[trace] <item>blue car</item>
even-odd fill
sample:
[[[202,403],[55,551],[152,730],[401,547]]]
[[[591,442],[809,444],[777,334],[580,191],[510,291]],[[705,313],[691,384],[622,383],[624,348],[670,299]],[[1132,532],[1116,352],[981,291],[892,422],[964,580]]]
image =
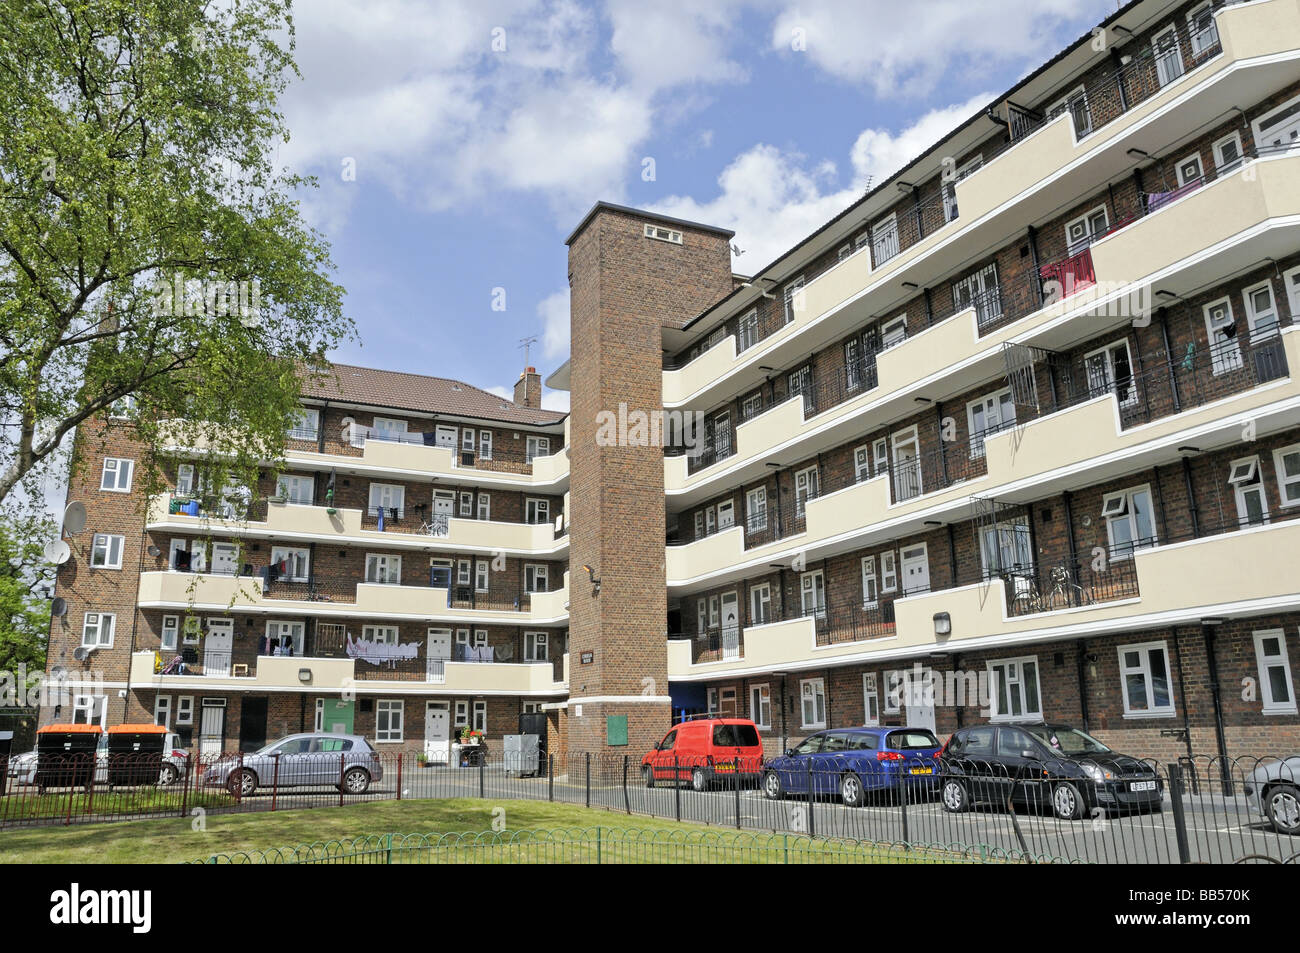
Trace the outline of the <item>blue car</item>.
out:
[[[764,795],[773,800],[791,795],[837,795],[846,806],[857,807],[865,803],[869,794],[880,792],[896,792],[905,778],[910,792],[919,788],[927,795],[933,792],[941,746],[934,733],[925,728],[901,727],[854,727],[818,732],[764,765],[761,784]]]

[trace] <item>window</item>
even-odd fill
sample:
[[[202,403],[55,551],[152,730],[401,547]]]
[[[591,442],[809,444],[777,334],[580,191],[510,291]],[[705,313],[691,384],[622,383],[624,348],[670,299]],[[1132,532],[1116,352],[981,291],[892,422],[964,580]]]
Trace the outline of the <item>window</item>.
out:
[[[1188,12],[1187,16],[1192,56],[1195,60],[1211,53],[1219,47],[1219,37],[1211,3],[1207,2]]]
[[[529,498],[526,502],[526,522],[533,524],[543,524],[550,522],[549,500],[540,498]]]
[[[919,436],[917,427],[913,426],[905,430],[892,435],[893,471],[893,494],[895,502],[901,502],[922,495],[923,489],[921,462],[919,456]]]
[[[1278,334],[1278,313],[1271,281],[1266,281],[1243,290],[1243,297],[1252,342]]]
[[[379,439],[397,441],[406,435],[408,428],[408,421],[401,419],[374,416],[373,421],[373,435]]]
[[[1076,138],[1081,138],[1089,133],[1092,129],[1090,112],[1085,87],[1081,85],[1051,105],[1047,111],[1047,116],[1052,119],[1068,111],[1072,116]]]
[[[375,736],[377,742],[395,743],[403,741],[403,730],[404,702],[400,700],[384,699],[377,699],[375,703],[375,715],[376,721]]]
[[[1264,714],[1297,714],[1297,709],[1284,629],[1275,629],[1254,632],[1255,649],[1260,678],[1262,710]]]
[[[1004,521],[982,528],[980,534],[981,559],[986,578],[1007,572],[1031,570],[1033,566],[1033,555],[1029,522],[1025,515],[1012,520]]]
[[[129,459],[117,458],[104,458],[101,482],[101,490],[113,492],[130,492],[132,484],[133,468],[133,461]]]
[[[809,500],[817,498],[819,494],[819,478],[817,466],[813,466],[796,472],[794,477],[796,505],[795,511],[796,519],[805,516],[806,505]]]
[[[1176,26],[1172,24],[1155,36],[1152,41],[1152,53],[1156,63],[1157,82],[1162,87],[1181,77],[1184,71],[1181,48],[1178,40]]]
[[[112,648],[115,628],[115,614],[89,612],[84,615],[82,646],[88,648]]]
[[[549,591],[548,579],[549,567],[545,564],[526,564],[524,568],[524,581],[525,591],[531,593]]]
[[[154,724],[162,726],[170,730],[171,724],[171,696],[164,695],[160,695],[155,698],[154,715]]]
[[[753,309],[741,317],[738,322],[737,337],[737,352],[742,352],[755,345],[758,341],[758,316],[757,309]]]
[[[875,673],[863,673],[864,725],[870,726],[879,724],[879,703],[877,677]]]
[[[1217,174],[1223,175],[1243,164],[1243,151],[1240,133],[1234,132],[1233,133],[1213,143],[1213,152]]]
[[[1153,546],[1157,544],[1149,486],[1144,486],[1108,495],[1104,498],[1101,516],[1106,519],[1111,559],[1126,558],[1136,550]]]
[[[804,279],[802,275],[793,279],[786,284],[784,290],[784,309],[785,323],[791,323],[804,311],[805,297],[803,293],[804,285]]]
[[[756,625],[765,624],[772,621],[772,607],[770,586],[766,583],[750,587],[750,625]]]
[[[1034,656],[1020,658],[996,660],[987,663],[990,695],[991,720],[1004,721],[1042,718],[1042,711],[1037,662]]]
[[[320,412],[319,408],[300,408],[287,433],[287,438],[302,440],[317,440],[319,436]]]
[[[863,598],[863,607],[869,609],[877,606],[879,598],[878,582],[876,574],[875,556],[866,556],[861,559],[861,571]]]
[[[886,439],[881,438],[873,441],[873,460],[874,474],[879,475],[888,471],[888,452]]]
[[[952,296],[955,310],[959,312],[968,308],[975,308],[979,326],[983,327],[986,322],[997,319],[1002,313],[997,266],[995,261],[952,285]]]
[[[821,570],[802,573],[800,580],[801,611],[804,616],[813,615],[820,619],[824,619],[826,614],[826,603],[825,580]]]
[[[488,560],[477,560],[475,564],[475,588],[477,592],[489,592],[489,571],[490,565]]]
[[[468,702],[464,701],[455,701],[454,727],[464,727],[468,725],[469,721],[469,707]]]
[[[760,729],[771,727],[771,696],[769,684],[750,685],[750,717]]]
[[[758,391],[745,398],[742,402],[740,412],[741,422],[749,420],[755,417],[763,411],[763,396],[761,391]]]
[[[1288,507],[1300,505],[1300,444],[1278,449],[1274,453],[1275,470],[1281,504]]]
[[[735,505],[733,500],[728,500],[717,503],[717,523],[719,531],[731,528],[734,524],[734,515]]]
[[[788,396],[793,397],[797,395],[803,395],[803,407],[805,415],[815,414],[815,397],[812,390],[812,370],[810,366],[804,366],[788,375]]]
[[[1125,716],[1172,716],[1174,713],[1166,643],[1162,641],[1122,646],[1118,650],[1124,702]]]
[[[294,474],[284,474],[279,476],[277,483],[277,495],[284,499],[287,503],[299,505],[311,505],[314,500],[314,477]]]
[[[110,419],[128,419],[135,411],[138,404],[136,397],[133,395],[126,395],[113,402],[109,409],[109,415]]]
[[[891,319],[880,324],[880,350],[887,349],[905,340],[907,335],[907,316],[905,312]]]
[[[893,592],[897,590],[898,582],[895,557],[893,550],[881,554],[880,558],[882,582],[882,592]]]
[[[306,582],[309,578],[309,563],[310,549],[304,548],[273,546],[271,552],[271,562],[277,566],[281,579],[293,582]]]
[[[854,449],[854,464],[855,482],[860,482],[869,479],[873,476],[870,448],[864,445]]]
[[[479,431],[479,458],[485,460],[492,460],[493,433],[491,430],[484,429]]]
[[[945,222],[950,222],[959,217],[959,213],[955,188],[956,184],[982,167],[982,156],[976,156],[960,167],[956,169],[955,175],[951,181],[945,181],[942,186],[942,191]]]
[[[473,705],[472,729],[478,731],[483,732],[487,732],[487,703],[484,701],[475,701]]]
[[[1132,406],[1138,399],[1131,362],[1128,341],[1124,339],[1085,355],[1083,363],[1088,385],[1088,394],[1091,398],[1114,392],[1121,406]]]
[[[115,569],[122,569],[122,553],[124,542],[124,536],[101,534],[93,534],[92,541],[90,564],[92,568]]]
[[[191,464],[180,464],[177,469],[176,490],[176,495],[181,496],[190,496],[194,494],[195,476],[195,467]]]
[[[876,268],[899,254],[900,250],[899,234],[896,214],[893,214],[871,227],[871,240],[873,264]]]
[[[766,492],[765,487],[758,487],[747,492],[746,502],[747,508],[747,531],[764,531],[767,527]]]
[[[262,654],[268,654],[272,656],[303,656],[305,647],[305,622],[286,622],[268,621],[266,631],[266,645],[260,647]],[[370,638],[369,634],[365,634],[365,638]]]
[[[1243,361],[1236,335],[1237,331],[1231,305],[1230,299],[1225,297],[1203,307],[1211,357],[1212,371],[1216,375],[1241,368]]]
[[[1006,389],[972,402],[968,406],[968,414],[970,455],[972,459],[983,457],[985,453],[984,437],[1014,425],[1016,421],[1016,409],[1011,389]]]
[[[542,436],[533,436],[529,435],[526,440],[526,462],[530,463],[537,457],[550,455],[550,438]]]
[[[366,583],[389,585],[399,585],[401,574],[401,556],[382,554],[366,554],[365,579]]]
[[[459,515],[463,518],[472,518],[474,514],[474,493],[470,491],[461,491],[459,498]]]
[[[194,720],[194,696],[178,696],[175,715],[175,722],[177,726],[192,725]]]
[[[160,648],[165,651],[175,651],[178,645],[179,629],[179,616],[173,615],[164,615],[161,622],[160,637]]]
[[[396,646],[399,642],[399,630],[398,626],[374,625],[365,625],[362,630],[364,639],[378,645]]]
[[[846,390],[853,391],[861,387],[863,383],[863,367],[861,361],[861,343],[857,337],[844,343],[845,381]]]
[[[106,721],[107,695],[73,695],[73,724],[97,724],[104,728]]]
[[[1108,219],[1105,207],[1101,206],[1068,223],[1065,227],[1068,254],[1073,256],[1087,248],[1100,236],[1104,235],[1108,228]]]
[[[468,560],[460,560],[457,565],[457,584],[461,586],[470,586],[472,578],[472,563]]]
[[[477,518],[481,521],[486,521],[490,520],[490,495],[485,492],[478,495],[477,508]]]
[[[644,236],[652,239],[681,245],[683,242],[682,232],[664,227],[647,223],[644,226]]]
[[[801,680],[801,727],[805,729],[817,729],[824,728],[826,724],[826,701],[824,679],[819,678]]]
[[[187,616],[184,620],[182,626],[183,643],[187,645],[195,645],[199,643],[202,632],[202,623],[200,618],[193,616]]]
[[[1258,455],[1231,461],[1228,479],[1229,484],[1233,487],[1239,523],[1242,526],[1263,524],[1268,521],[1268,507],[1261,476],[1261,469]]]
[[[395,513],[395,518],[401,519],[404,514],[404,497],[405,487],[401,485],[377,483],[371,482],[369,489],[369,510],[372,515],[377,514],[379,509],[383,508],[386,516],[391,516]]]
[[[1201,183],[1204,178],[1200,153],[1183,158],[1175,167],[1178,185],[1181,188],[1191,185],[1194,186]]]
[[[545,632],[524,632],[524,645],[525,661],[542,662],[549,660],[549,634]]]

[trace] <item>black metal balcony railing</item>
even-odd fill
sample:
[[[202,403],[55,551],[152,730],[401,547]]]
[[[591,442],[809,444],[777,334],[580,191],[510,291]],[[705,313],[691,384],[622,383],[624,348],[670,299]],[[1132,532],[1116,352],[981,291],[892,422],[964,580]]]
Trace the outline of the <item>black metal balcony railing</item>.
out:
[[[304,441],[315,443],[318,442],[320,433],[319,428],[291,428],[286,433],[287,440]]]
[[[998,574],[1003,580],[1009,616],[1020,616],[1088,606],[1138,597],[1140,593],[1135,562],[1131,552],[1093,561],[1065,562],[1041,567],[1013,568]]]
[[[217,677],[226,678],[248,676],[252,670],[252,665],[245,664],[236,668],[231,651],[207,651],[199,645],[184,645],[177,649],[160,651],[157,656],[156,673],[161,676],[194,677]]]
[[[531,472],[531,466],[536,454],[531,453],[525,448],[494,446],[485,450],[481,444],[471,448],[459,446],[445,446],[452,454],[453,466],[460,468],[470,468],[518,472]],[[438,446],[435,431],[396,431],[353,424],[345,431],[345,437],[353,447],[363,447],[368,440],[372,440],[420,446]],[[560,453],[562,448],[551,448],[550,454]]]

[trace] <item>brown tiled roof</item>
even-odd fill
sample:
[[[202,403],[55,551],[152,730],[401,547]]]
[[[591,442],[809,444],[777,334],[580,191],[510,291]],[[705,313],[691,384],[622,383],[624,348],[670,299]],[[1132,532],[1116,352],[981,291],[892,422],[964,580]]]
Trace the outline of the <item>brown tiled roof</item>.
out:
[[[542,425],[553,424],[563,420],[566,413],[523,407],[508,399],[468,384],[451,379],[334,363],[326,373],[304,380],[303,397],[349,402],[435,415],[449,415],[512,423]]]

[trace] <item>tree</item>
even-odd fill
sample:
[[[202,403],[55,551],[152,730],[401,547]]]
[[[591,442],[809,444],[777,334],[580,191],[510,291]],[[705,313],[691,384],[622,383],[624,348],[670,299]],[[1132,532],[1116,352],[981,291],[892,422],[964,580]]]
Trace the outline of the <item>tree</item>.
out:
[[[0,673],[11,673],[15,680],[22,665],[26,668],[29,683],[44,671],[52,604],[45,593],[53,588],[55,569],[43,556],[43,540],[57,538],[49,521],[43,517],[23,516],[11,518],[0,513]]]
[[[293,193],[316,182],[279,168],[276,149],[288,136],[276,103],[296,71],[289,3],[282,0],[241,0],[225,5],[192,0],[0,0],[0,303],[0,505],[29,475],[51,463],[69,432],[129,396],[135,432],[145,449],[139,473],[156,490],[157,460],[170,447],[204,447],[228,474],[218,479],[252,485],[258,464],[278,460],[299,399],[301,377],[320,369],[327,351],[351,334],[325,239],[303,221]]]

